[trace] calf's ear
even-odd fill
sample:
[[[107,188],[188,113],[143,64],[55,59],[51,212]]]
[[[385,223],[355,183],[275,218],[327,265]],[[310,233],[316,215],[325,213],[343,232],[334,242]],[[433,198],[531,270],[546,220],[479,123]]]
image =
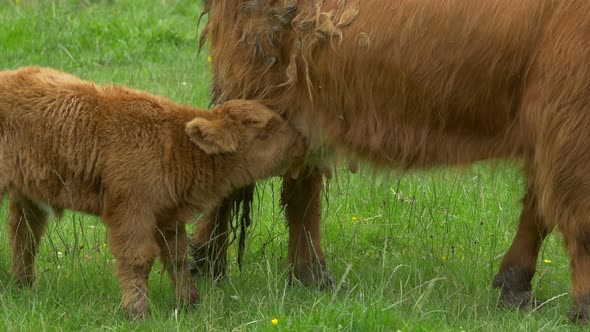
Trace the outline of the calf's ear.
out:
[[[238,140],[232,131],[227,128],[223,119],[218,119],[212,120],[201,118],[196,118],[187,123],[185,131],[190,137],[192,142],[202,149],[206,154],[214,154],[235,152],[237,150]]]

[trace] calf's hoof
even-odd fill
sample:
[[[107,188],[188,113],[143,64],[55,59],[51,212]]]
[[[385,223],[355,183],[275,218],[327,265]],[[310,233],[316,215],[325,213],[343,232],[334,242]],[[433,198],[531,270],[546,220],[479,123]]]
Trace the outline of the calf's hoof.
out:
[[[35,277],[34,276],[26,275],[24,276],[14,277],[15,283],[17,287],[22,288],[29,288],[33,287],[35,281]]]
[[[588,324],[589,316],[590,296],[590,292],[584,296],[578,299],[574,299],[574,305],[572,309],[568,314],[570,321],[584,324]]]
[[[224,277],[226,274],[226,252],[215,251],[206,244],[198,244],[190,243],[190,257],[191,255],[190,267],[191,275],[211,278],[215,280]]]
[[[291,284],[296,280],[306,287],[315,287],[321,290],[331,290],[335,287],[334,279],[333,275],[326,269],[325,265],[321,264],[303,264],[295,268],[294,268],[290,278],[290,282]]]
[[[135,302],[124,305],[123,310],[126,317],[133,320],[142,320],[146,318],[150,317],[151,313],[149,307],[147,299],[143,299]]]
[[[183,292],[182,297],[182,303],[186,306],[187,306],[191,307],[197,305],[200,300],[200,296],[198,291],[197,288],[191,285],[188,289]]]
[[[492,287],[500,289],[499,305],[512,309],[528,309],[532,303],[532,293],[530,281],[532,278],[532,274],[517,266],[515,266],[500,272],[493,278]]]

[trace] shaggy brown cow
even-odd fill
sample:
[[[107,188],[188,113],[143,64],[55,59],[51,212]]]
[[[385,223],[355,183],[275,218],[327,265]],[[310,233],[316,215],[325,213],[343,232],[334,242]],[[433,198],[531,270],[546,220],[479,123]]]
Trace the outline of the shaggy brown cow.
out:
[[[501,289],[501,298],[506,304],[519,305],[528,302],[539,249],[544,238],[556,225],[563,235],[571,259],[574,307],[570,318],[588,320],[590,299],[590,197],[590,61],[590,2],[582,0],[545,1],[541,0],[438,0],[434,1],[416,0],[205,0],[205,10],[209,15],[205,36],[209,39],[214,73],[214,102],[237,98],[264,100],[266,105],[285,114],[311,141],[316,149],[329,146],[383,166],[410,168],[458,164],[493,158],[515,158],[523,160],[527,183],[527,192],[516,238],[504,258],[493,284]],[[319,241],[319,195],[321,176],[311,164],[306,177],[297,182],[286,180],[284,194],[290,234],[289,257],[296,276],[310,283],[310,275],[321,283],[325,281],[325,263]],[[208,238],[207,234],[198,234],[196,240]]]
[[[209,111],[178,105],[167,99],[140,91],[113,85],[99,86],[51,69],[30,67],[17,70],[0,72],[0,194],[8,191],[10,198],[10,233],[12,256],[12,273],[17,280],[28,285],[33,282],[35,256],[47,223],[47,214],[37,203],[45,203],[59,210],[67,208],[101,216],[107,227],[111,249],[117,260],[117,271],[121,285],[124,311],[135,318],[149,314],[147,295],[147,280],[154,259],[159,255],[175,286],[177,298],[187,304],[197,303],[198,295],[188,268],[186,257],[187,241],[185,226],[195,212],[210,210],[225,196],[238,188],[269,176],[285,174],[294,157],[302,164],[306,149],[305,140],[285,121],[262,105],[249,101],[230,101]]]

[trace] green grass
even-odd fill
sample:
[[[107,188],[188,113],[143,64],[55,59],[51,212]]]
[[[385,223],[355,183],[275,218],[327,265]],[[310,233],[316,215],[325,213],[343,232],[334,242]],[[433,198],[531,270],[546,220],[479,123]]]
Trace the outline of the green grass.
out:
[[[569,330],[574,327],[564,317],[571,303],[568,260],[558,236],[552,235],[543,246],[538,273],[534,281],[536,294],[541,299],[555,298],[535,312],[515,312],[496,308],[498,292],[489,286],[503,254],[512,239],[521,207],[519,202],[523,195],[523,180],[517,164],[477,164],[468,168],[371,176],[369,168],[354,176],[340,170],[329,184],[329,193],[323,203],[323,244],[331,270],[343,289],[337,294],[287,285],[287,234],[283,215],[278,203],[279,181],[268,181],[258,188],[253,227],[250,233],[243,270],[239,271],[235,263],[235,245],[230,248],[231,262],[229,278],[216,284],[206,280],[197,280],[203,301],[194,310],[176,310],[170,282],[157,264],[150,277],[150,295],[153,317],[143,322],[129,322],[121,313],[119,292],[103,227],[98,218],[70,212],[59,222],[51,223],[38,260],[38,281],[33,290],[22,290],[15,286],[8,272],[10,267],[7,222],[0,222],[0,330],[15,331],[66,330],[158,330],[369,331],[456,331]],[[205,107],[208,103],[209,69],[205,53],[197,55],[197,23],[200,1],[176,0],[83,0],[12,1],[0,0],[0,68],[5,69],[33,64],[54,67],[97,82],[116,82],[168,96],[178,101]],[[6,210],[4,202],[0,215],[5,221]],[[276,327],[270,322],[274,317],[280,321]]]

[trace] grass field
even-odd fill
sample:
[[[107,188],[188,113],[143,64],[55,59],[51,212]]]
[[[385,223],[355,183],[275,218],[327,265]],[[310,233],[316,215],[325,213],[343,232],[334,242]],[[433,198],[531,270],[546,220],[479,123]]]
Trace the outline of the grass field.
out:
[[[287,284],[287,234],[282,212],[279,206],[280,181],[267,181],[258,188],[253,227],[250,233],[243,270],[239,271],[235,262],[236,245],[230,248],[231,262],[229,278],[215,284],[208,280],[197,280],[203,301],[193,310],[176,309],[170,281],[157,264],[150,275],[150,295],[153,317],[141,322],[129,322],[121,313],[120,296],[103,227],[98,219],[78,213],[67,213],[61,221],[51,223],[38,260],[38,282],[32,291],[16,288],[9,274],[10,269],[7,222],[0,223],[0,331],[101,330],[337,331],[529,331],[578,329],[565,319],[571,303],[570,294],[569,263],[558,235],[552,235],[544,245],[534,286],[537,298],[549,301],[538,309],[528,312],[507,311],[496,307],[498,292],[490,286],[498,265],[514,234],[523,194],[523,180],[517,164],[496,163],[428,172],[394,173],[374,176],[368,168],[354,176],[340,170],[330,184],[323,207],[323,244],[330,267],[342,289],[339,293],[323,292]],[[5,69],[33,64],[54,67],[97,82],[116,82],[167,96],[179,101],[205,107],[208,103],[209,70],[206,51],[197,56],[197,21],[201,1],[176,0],[0,0],[0,68]],[[0,217],[6,221],[5,201],[0,210]]]

